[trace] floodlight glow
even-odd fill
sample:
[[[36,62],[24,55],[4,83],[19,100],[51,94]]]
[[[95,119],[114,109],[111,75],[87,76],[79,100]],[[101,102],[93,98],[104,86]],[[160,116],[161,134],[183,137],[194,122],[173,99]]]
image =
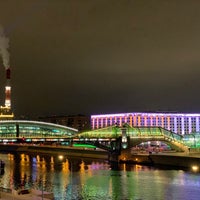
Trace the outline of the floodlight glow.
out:
[[[192,167],[192,171],[196,172],[197,170],[198,172],[199,168],[197,165],[193,165]]]
[[[63,160],[64,156],[63,158],[63,155],[60,155],[58,156],[59,160]]]

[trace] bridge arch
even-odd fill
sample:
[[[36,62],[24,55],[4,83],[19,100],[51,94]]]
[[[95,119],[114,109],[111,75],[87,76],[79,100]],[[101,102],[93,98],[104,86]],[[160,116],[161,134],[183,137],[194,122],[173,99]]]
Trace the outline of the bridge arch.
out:
[[[180,135],[173,133],[173,132],[160,127],[132,127],[127,124],[125,124],[121,127],[117,126],[117,125],[99,129],[96,129],[91,131],[87,131],[80,134],[79,133],[79,137],[86,138],[90,138],[87,140],[99,140],[99,138],[105,138],[114,139],[119,142],[119,138],[122,138],[121,144],[123,144],[123,133],[127,138],[127,144],[126,148],[130,149],[131,148],[143,142],[150,141],[160,141],[165,143],[170,146],[174,149],[178,151],[187,151],[189,147],[191,147],[186,141],[182,135]],[[123,146],[120,147],[123,149]]]
[[[128,126],[127,128],[128,130],[128,134],[130,138],[129,147],[130,148],[140,144],[143,142],[154,141],[159,141],[164,143],[171,147],[171,148],[176,150],[179,151],[184,151],[188,150],[188,146],[183,142],[183,136],[179,135],[167,130],[160,127],[132,127]]]
[[[130,149],[137,146],[141,145],[142,143],[149,142],[161,142],[169,146],[172,150],[179,151],[179,152],[182,151],[186,151],[188,148],[184,145],[176,141],[169,140],[161,138],[159,139],[158,137],[157,139],[153,138],[148,138],[144,139],[145,138],[141,139],[136,139],[138,140],[134,139],[132,140],[130,139],[129,147]]]

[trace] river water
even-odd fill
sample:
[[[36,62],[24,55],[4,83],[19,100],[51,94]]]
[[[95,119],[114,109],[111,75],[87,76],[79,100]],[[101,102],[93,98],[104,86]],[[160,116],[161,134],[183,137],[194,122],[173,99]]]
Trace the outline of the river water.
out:
[[[124,164],[112,166],[108,162],[94,159],[71,158],[60,155],[14,154],[0,154],[0,158],[6,162],[5,170],[1,172],[0,179],[0,187],[13,189],[24,188],[33,188],[53,192],[56,200],[66,200],[70,199],[77,200],[196,200],[200,198],[200,173],[178,169],[164,169],[147,166]]]

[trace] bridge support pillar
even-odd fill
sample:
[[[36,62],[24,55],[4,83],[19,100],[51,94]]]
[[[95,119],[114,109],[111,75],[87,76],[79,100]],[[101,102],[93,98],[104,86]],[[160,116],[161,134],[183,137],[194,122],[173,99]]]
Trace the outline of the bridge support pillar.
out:
[[[121,153],[121,137],[119,137],[116,141],[112,142],[111,143],[111,151],[110,151],[108,160],[111,162],[118,162],[119,160],[119,156]]]
[[[120,160],[118,161],[126,162],[130,161],[132,158],[131,149],[125,149],[121,151],[121,153],[118,158]]]
[[[121,129],[122,133],[121,145],[122,149],[126,149],[128,146],[127,130],[127,129],[126,125],[123,125]]]
[[[116,153],[110,153],[109,156],[108,160],[110,161],[108,162],[119,162],[119,155]]]

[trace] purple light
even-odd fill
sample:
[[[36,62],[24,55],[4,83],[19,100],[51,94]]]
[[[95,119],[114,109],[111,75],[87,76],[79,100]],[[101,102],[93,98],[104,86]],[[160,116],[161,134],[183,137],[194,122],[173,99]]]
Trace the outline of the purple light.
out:
[[[113,117],[123,117],[136,116],[140,115],[138,116],[164,116],[179,117],[200,117],[200,113],[119,113],[117,114],[107,114],[95,115],[91,115],[91,118],[101,118],[108,117],[106,118]]]

